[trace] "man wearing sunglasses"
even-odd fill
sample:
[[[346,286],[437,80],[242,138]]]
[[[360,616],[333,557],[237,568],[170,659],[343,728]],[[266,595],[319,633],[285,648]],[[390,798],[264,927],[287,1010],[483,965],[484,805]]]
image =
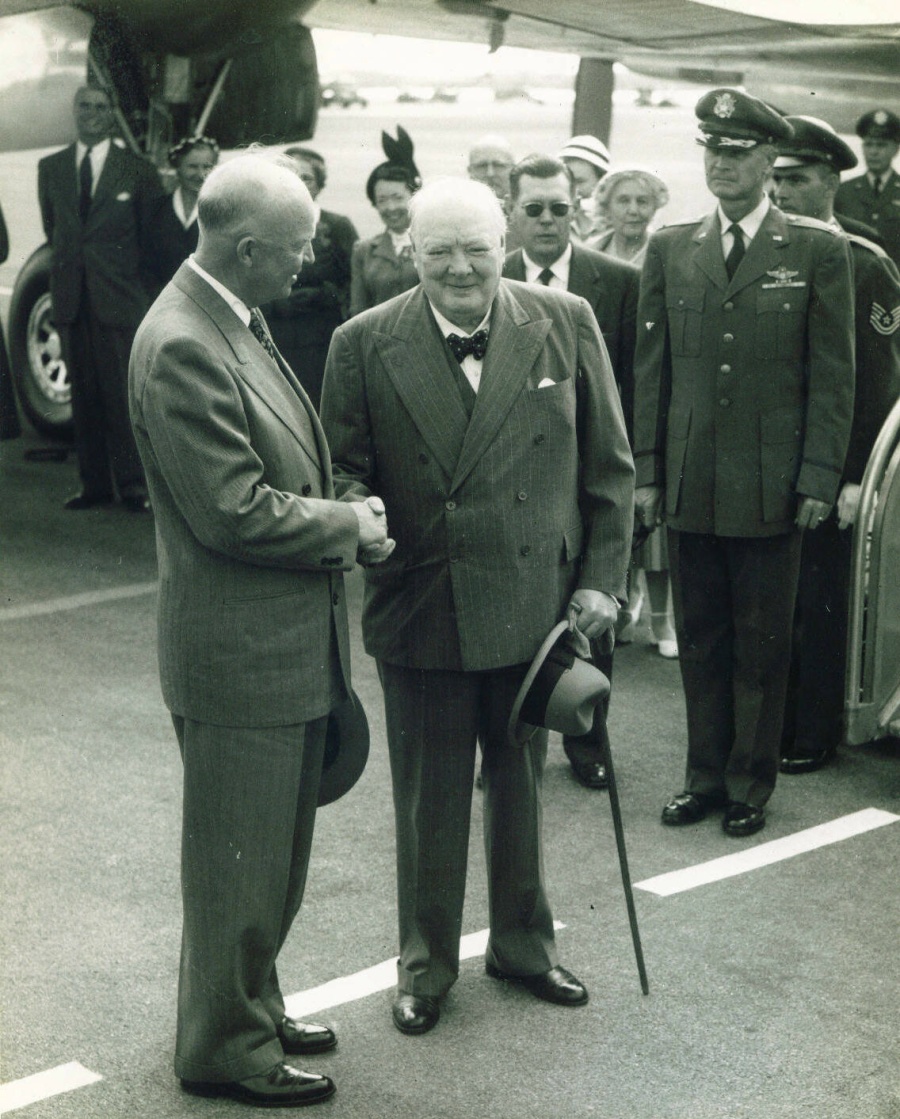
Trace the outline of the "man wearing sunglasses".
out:
[[[571,223],[577,207],[575,183],[570,170],[562,160],[534,154],[520,161],[510,173],[510,228],[521,247],[507,255],[502,275],[511,279],[541,284],[580,296],[590,304],[608,350],[629,431],[631,426],[632,366],[635,343],[639,272],[636,267],[571,241]],[[582,737],[565,737],[563,745],[577,781],[589,789],[605,789],[608,780],[605,765],[606,704],[597,707],[592,732]],[[592,649],[594,661],[608,677],[612,670],[611,650]]]

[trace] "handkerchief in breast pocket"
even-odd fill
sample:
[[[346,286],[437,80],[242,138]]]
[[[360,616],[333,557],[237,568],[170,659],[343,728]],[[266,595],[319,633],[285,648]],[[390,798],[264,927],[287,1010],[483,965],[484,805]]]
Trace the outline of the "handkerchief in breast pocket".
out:
[[[542,389],[548,387],[554,387],[558,383],[549,378],[544,377],[538,384],[538,389]]]

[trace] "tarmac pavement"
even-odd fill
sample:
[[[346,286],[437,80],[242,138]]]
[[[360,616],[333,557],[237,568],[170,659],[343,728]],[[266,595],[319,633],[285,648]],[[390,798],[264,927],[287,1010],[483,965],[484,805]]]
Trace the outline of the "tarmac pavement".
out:
[[[622,892],[607,796],[576,785],[557,741],[552,741],[545,782],[546,864],[562,962],[587,983],[592,1001],[575,1011],[542,1004],[523,991],[487,978],[479,954],[464,961],[437,1028],[424,1037],[404,1037],[391,1026],[389,985],[316,1012],[340,1033],[338,1051],[309,1061],[309,1069],[333,1075],[339,1091],[314,1114],[359,1119],[900,1119],[897,1041],[900,828],[894,823],[667,897],[634,890],[651,992],[641,995]],[[29,431],[22,439],[0,444],[0,692],[2,912],[2,1102],[16,1096],[14,1082],[75,1062],[101,1079],[3,1113],[38,1119],[158,1119],[241,1115],[243,1105],[185,1096],[171,1072],[179,933],[180,762],[173,732],[159,694],[154,651],[153,519],[114,508],[72,513],[60,506],[77,487],[75,463],[25,462],[22,452],[46,443]],[[640,641],[617,650],[611,730],[633,882],[758,847],[869,808],[900,816],[900,759],[895,741],[844,750],[834,765],[810,776],[782,777],[770,805],[768,827],[748,840],[729,839],[714,818],[677,832],[659,823],[661,804],[681,786],[685,749],[684,715],[678,668]],[[287,992],[302,992],[394,959],[396,952],[393,820],[379,685],[359,640],[360,577],[349,577],[356,686],[369,714],[373,742],[368,770],[350,795],[319,813],[305,904],[282,954],[280,970]],[[464,932],[485,930],[487,909],[477,792]]]

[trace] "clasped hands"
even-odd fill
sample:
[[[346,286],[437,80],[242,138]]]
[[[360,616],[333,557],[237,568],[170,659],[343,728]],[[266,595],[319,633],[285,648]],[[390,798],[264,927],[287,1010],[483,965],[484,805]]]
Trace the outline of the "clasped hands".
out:
[[[387,536],[387,522],[384,503],[380,497],[372,495],[362,502],[355,502],[350,505],[358,517],[359,525],[357,560],[362,566],[373,566],[386,560],[393,552],[396,542]]]

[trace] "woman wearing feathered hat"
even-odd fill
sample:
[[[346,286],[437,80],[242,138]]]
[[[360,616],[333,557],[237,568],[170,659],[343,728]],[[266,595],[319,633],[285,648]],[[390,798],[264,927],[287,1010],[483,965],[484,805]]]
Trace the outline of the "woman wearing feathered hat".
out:
[[[383,150],[387,158],[372,171],[366,183],[366,193],[385,225],[385,232],[359,242],[353,247],[350,315],[357,314],[414,287],[418,282],[418,275],[413,264],[409,228],[409,201],[422,182],[413,158],[413,144],[405,130],[398,125],[396,140],[384,131],[382,137]]]

